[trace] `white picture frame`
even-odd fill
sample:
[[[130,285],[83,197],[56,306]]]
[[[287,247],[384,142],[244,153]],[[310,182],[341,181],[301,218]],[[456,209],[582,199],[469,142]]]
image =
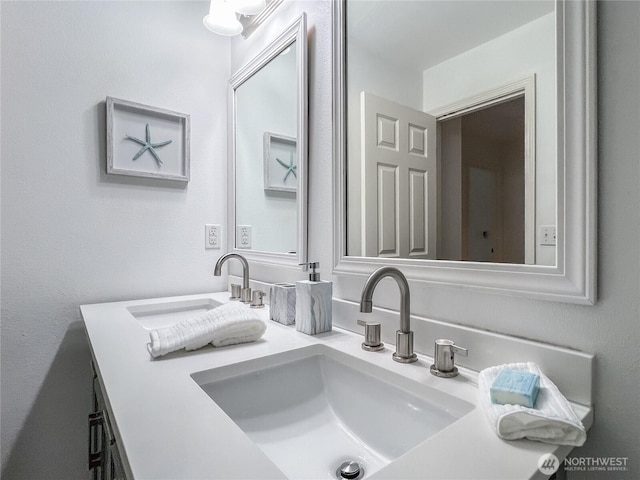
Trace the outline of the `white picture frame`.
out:
[[[298,177],[297,166],[296,139],[292,137],[266,132],[264,134],[264,191],[289,192],[295,193],[297,190]]]
[[[107,150],[107,174],[132,176],[186,182],[190,180],[190,115],[107,96],[106,100]]]

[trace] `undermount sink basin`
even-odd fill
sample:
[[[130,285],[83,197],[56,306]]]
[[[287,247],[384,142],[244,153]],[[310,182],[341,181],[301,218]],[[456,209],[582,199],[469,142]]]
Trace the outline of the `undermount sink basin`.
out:
[[[336,478],[336,472],[344,462],[357,461],[367,477],[474,409],[472,404],[325,345],[314,345],[283,353],[192,374],[192,378],[209,396],[280,469],[288,478]]]
[[[221,305],[221,303],[211,298],[199,298],[201,299],[183,300],[179,300],[162,303],[154,303],[144,304],[127,307],[128,312],[146,329],[151,330],[171,326],[183,320],[187,320],[216,307]]]

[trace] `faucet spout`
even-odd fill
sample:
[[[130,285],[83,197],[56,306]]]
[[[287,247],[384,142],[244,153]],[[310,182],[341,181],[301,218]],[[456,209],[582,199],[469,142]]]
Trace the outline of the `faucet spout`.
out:
[[[403,273],[395,267],[386,266],[379,268],[370,275],[365,284],[362,291],[360,306],[360,311],[364,313],[371,313],[373,306],[372,298],[374,291],[380,280],[386,277],[391,277],[396,281],[399,287],[401,299],[400,308],[400,328],[396,333],[396,351],[393,355],[394,360],[404,363],[409,363],[417,361],[417,356],[413,352],[413,333],[410,328],[410,291],[408,283]]]
[[[249,266],[246,258],[239,254],[235,253],[227,253],[219,258],[214,268],[214,276],[220,276],[221,274],[222,265],[231,258],[234,258],[240,261],[243,267],[242,284],[241,301],[245,303],[251,303],[251,291],[249,287]]]

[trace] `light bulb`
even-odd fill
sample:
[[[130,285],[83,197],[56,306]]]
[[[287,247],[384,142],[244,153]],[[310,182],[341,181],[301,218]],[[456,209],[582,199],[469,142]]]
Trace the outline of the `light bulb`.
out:
[[[231,36],[239,34],[242,32],[243,28],[236,16],[235,12],[231,6],[223,0],[211,0],[209,14],[203,18],[203,23],[206,28],[215,33],[226,36]]]

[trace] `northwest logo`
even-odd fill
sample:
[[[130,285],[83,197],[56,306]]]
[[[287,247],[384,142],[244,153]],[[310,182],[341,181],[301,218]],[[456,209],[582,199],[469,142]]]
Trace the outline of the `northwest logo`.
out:
[[[538,461],[538,470],[542,473],[546,475],[550,475],[556,472],[560,465],[559,459],[553,454],[549,453],[541,456]]]

